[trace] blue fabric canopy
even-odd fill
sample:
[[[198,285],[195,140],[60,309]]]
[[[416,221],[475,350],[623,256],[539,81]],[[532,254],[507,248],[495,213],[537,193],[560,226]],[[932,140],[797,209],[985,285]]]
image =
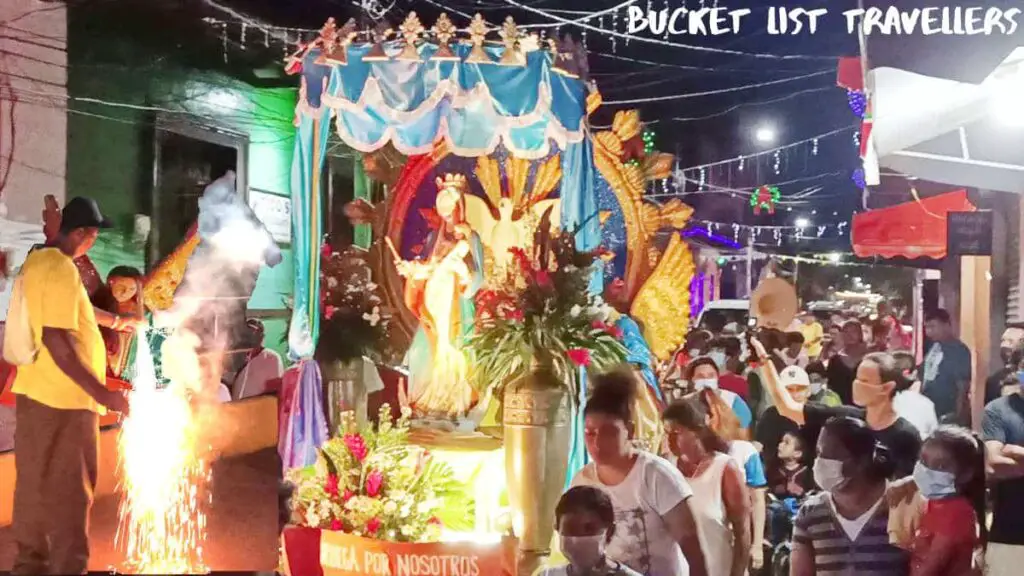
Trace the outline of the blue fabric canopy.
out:
[[[456,45],[451,48],[460,57],[460,61],[435,61],[429,59],[438,47],[426,43],[418,49],[423,62],[395,60],[365,62],[363,58],[371,48],[366,44],[348,46],[346,65],[323,65],[314,63],[320,53],[313,49],[304,58],[302,71],[308,107],[326,106],[335,112],[338,133],[348,146],[363,152],[373,151],[390,142],[401,152],[408,155],[429,153],[438,137],[445,138],[451,152],[461,156],[489,155],[501,143],[517,158],[540,159],[549,153],[552,142],[560,149],[584,139],[587,88],[582,80],[556,72],[551,53],[543,49],[525,53],[525,63],[520,66],[498,65],[502,48],[486,48],[495,64],[466,63],[471,46]],[[392,57],[400,52],[399,46],[393,42],[385,49]]]

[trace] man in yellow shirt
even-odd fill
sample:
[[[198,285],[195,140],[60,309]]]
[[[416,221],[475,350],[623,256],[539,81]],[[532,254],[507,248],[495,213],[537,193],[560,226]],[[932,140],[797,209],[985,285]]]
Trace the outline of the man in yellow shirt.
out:
[[[73,198],[63,210],[59,235],[48,245],[31,251],[21,269],[25,301],[38,353],[32,363],[18,366],[13,388],[16,398],[15,460],[16,478],[12,527],[17,550],[12,574],[84,574],[89,560],[88,519],[97,478],[99,417],[108,410],[125,413],[128,407],[126,397],[105,387],[106,352],[93,307],[73,259],[85,254],[94,245],[99,229],[111,227],[92,199]]]
[[[811,362],[814,361],[821,355],[824,333],[824,329],[811,312],[803,312],[800,316],[802,323],[800,327],[800,331],[804,338],[804,351]]]

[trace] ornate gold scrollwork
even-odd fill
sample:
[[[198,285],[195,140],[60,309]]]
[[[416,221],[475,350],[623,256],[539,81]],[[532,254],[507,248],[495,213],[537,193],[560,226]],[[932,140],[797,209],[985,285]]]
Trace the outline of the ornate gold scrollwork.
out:
[[[655,355],[663,359],[673,351],[688,330],[689,308],[689,290],[679,290],[680,282],[688,283],[693,276],[693,258],[688,246],[676,234],[663,254],[652,244],[656,233],[664,228],[683,229],[692,215],[693,209],[676,198],[662,205],[645,199],[644,194],[648,180],[665,178],[670,174],[673,158],[672,154],[655,153],[645,155],[640,162],[629,161],[627,157],[643,129],[637,110],[619,111],[614,118],[611,130],[598,133],[595,138],[595,164],[614,192],[622,210],[626,231],[627,259],[624,281],[629,299],[632,303],[631,314],[643,323],[646,337]]]

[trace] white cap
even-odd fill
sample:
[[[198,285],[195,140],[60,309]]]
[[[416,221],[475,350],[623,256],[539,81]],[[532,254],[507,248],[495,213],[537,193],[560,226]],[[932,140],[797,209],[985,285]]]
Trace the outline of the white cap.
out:
[[[784,386],[810,386],[809,376],[804,369],[796,365],[792,365],[785,368],[780,374],[780,383]]]

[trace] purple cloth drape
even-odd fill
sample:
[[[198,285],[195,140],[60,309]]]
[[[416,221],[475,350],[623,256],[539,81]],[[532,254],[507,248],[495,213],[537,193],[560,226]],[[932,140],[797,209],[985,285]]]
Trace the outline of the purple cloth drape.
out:
[[[319,366],[315,361],[307,360],[289,370],[283,378],[281,416],[278,448],[285,471],[315,464],[317,457],[317,449],[330,437],[323,407],[322,382]]]

